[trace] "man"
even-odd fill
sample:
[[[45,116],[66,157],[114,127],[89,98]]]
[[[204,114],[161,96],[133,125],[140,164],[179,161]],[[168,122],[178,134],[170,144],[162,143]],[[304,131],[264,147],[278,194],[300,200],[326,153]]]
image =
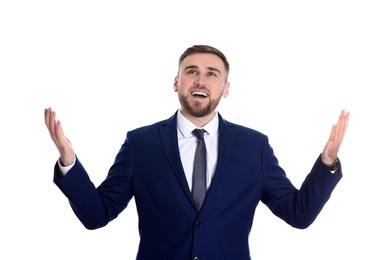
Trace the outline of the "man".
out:
[[[228,82],[229,64],[224,54],[212,46],[196,45],[187,49],[180,58],[178,73],[174,81],[174,89],[178,94],[181,107],[172,117],[152,125],[139,128],[128,132],[125,141],[115,159],[106,179],[96,188],[90,180],[81,163],[76,156],[69,140],[64,136],[60,121],[55,121],[56,114],[51,108],[45,109],[45,122],[52,139],[61,155],[55,166],[54,181],[68,199],[76,215],[86,228],[95,229],[104,226],[119,215],[126,207],[131,198],[135,198],[139,222],[140,243],[136,259],[167,259],[184,260],[195,259],[210,260],[225,259],[242,260],[251,259],[248,244],[248,236],[251,229],[254,213],[259,201],[265,203],[274,214],[292,226],[298,228],[306,228],[313,222],[329,198],[334,188],[342,177],[341,164],[338,158],[338,152],[348,126],[349,114],[342,110],[337,122],[332,128],[330,136],[322,152],[318,157],[310,172],[299,189],[295,188],[279,165],[266,135],[251,129],[224,120],[216,109],[222,97],[227,97],[230,87]],[[197,146],[200,142],[206,149],[206,161],[197,165]],[[199,169],[206,164],[205,175],[198,189],[193,187],[197,184],[197,174],[193,174],[194,168]],[[193,129],[205,129],[204,137],[196,138]]]

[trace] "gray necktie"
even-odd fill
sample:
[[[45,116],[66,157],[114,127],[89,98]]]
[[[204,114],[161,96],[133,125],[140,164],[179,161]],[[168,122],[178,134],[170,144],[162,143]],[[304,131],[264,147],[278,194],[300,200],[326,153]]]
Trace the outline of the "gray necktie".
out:
[[[201,207],[206,194],[206,149],[204,139],[204,135],[205,129],[194,129],[193,134],[198,138],[198,142],[195,154],[193,174],[192,195],[198,210],[200,210]]]

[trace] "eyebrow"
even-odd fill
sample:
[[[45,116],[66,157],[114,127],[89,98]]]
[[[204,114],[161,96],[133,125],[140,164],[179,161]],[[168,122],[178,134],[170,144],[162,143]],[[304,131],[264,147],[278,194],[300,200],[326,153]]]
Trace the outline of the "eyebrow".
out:
[[[221,74],[220,70],[214,67],[207,67],[205,68],[211,71],[215,71],[219,73],[220,74]],[[187,67],[186,65],[185,70],[190,69],[198,69],[199,67],[195,65],[190,65],[188,66]]]

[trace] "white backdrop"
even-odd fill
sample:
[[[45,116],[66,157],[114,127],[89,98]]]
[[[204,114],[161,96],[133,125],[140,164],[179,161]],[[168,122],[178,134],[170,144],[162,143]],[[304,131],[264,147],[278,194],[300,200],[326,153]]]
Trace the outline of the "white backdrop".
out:
[[[350,124],[339,155],[343,164],[344,176],[334,191],[330,200],[312,226],[305,230],[294,229],[277,218],[262,204],[258,207],[250,240],[251,252],[254,260],[353,259],[368,259],[368,166],[368,117],[369,107],[366,94],[369,84],[369,9],[367,1],[236,1],[172,1],[168,0],[116,1],[0,1],[0,110],[1,116],[0,144],[1,159],[0,190],[1,210],[0,259],[134,259],[138,243],[137,220],[134,202],[115,220],[99,230],[87,231],[74,215],[65,197],[52,182],[53,167],[59,154],[49,136],[43,120],[43,109],[50,106],[55,109],[67,135],[71,140],[79,157],[96,185],[103,180],[118,151],[127,131],[171,116],[180,105],[172,88],[179,56],[188,47],[194,44],[210,44],[223,51],[231,63],[230,96],[221,102],[219,111],[227,120],[257,129],[267,134],[281,164],[295,185],[300,185],[324,146],[332,127],[343,108],[351,112]]]

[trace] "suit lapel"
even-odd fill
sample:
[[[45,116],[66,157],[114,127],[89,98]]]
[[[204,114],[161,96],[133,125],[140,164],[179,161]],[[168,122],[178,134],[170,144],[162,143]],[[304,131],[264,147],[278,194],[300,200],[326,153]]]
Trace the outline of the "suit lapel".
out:
[[[161,139],[163,146],[164,151],[168,161],[183,191],[188,198],[191,203],[194,204],[193,202],[192,195],[189,188],[185,175],[181,161],[179,152],[177,132],[177,112],[173,116],[163,123],[162,127],[159,130]]]
[[[217,192],[217,187],[221,184],[221,180],[225,172],[226,167],[232,153],[232,150],[234,146],[235,138],[235,128],[228,122],[223,119],[219,113],[219,128],[218,159],[216,168],[214,176],[209,189],[203,206],[207,207],[206,206],[208,200],[210,200],[214,193]]]

